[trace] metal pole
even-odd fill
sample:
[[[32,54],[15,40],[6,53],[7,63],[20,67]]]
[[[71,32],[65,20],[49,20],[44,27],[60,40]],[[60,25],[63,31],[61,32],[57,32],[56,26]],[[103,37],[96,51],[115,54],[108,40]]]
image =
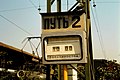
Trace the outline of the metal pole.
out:
[[[46,65],[47,69],[46,76],[46,80],[50,80],[50,65]]]
[[[61,80],[61,65],[58,65],[58,80]]]
[[[50,13],[51,11],[51,0],[47,0],[47,13]]]
[[[61,0],[57,0],[57,12],[61,12]],[[62,65],[58,64],[58,80],[61,80],[61,66]]]
[[[57,0],[57,12],[61,12],[61,0]]]
[[[67,65],[63,65],[63,69],[64,75],[64,80],[68,80],[68,74],[67,69]]]
[[[85,65],[85,70],[86,80],[91,80],[90,67],[90,57],[89,53],[90,55],[89,50],[89,23],[88,19],[89,15],[88,17],[89,13],[88,8],[88,0],[86,0],[85,4],[86,18],[86,30],[87,34],[86,32],[87,40],[87,57],[88,55],[87,59],[88,63],[86,64]]]
[[[70,65],[71,67],[79,73],[77,74],[80,74],[82,78],[86,79],[85,78],[85,75],[77,69],[71,64]]]
[[[50,80],[50,65],[48,65],[50,64],[46,65],[47,69],[46,76],[46,80]],[[51,11],[51,0],[47,0],[47,13],[50,13]]]
[[[88,61],[88,62],[85,66],[85,68],[86,80],[95,80],[93,70],[93,61],[92,48],[92,44],[91,35],[91,31],[90,18],[90,7],[89,9],[90,5],[90,1],[88,0],[86,0],[85,4],[86,14],[86,29],[87,35],[86,33],[87,39],[87,51],[88,59],[87,57]]]

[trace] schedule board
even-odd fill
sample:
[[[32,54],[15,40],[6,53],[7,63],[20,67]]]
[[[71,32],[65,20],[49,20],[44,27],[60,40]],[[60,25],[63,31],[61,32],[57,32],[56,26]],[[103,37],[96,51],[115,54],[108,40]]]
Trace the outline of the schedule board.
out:
[[[44,43],[45,47],[45,52],[46,50],[45,55],[46,53],[45,59],[48,61],[54,60],[52,61],[56,60],[61,61],[68,60],[66,61],[73,60],[79,60],[83,58],[83,56],[81,48],[82,46],[81,41],[82,41],[80,36],[64,36],[62,37],[50,37],[45,39]]]

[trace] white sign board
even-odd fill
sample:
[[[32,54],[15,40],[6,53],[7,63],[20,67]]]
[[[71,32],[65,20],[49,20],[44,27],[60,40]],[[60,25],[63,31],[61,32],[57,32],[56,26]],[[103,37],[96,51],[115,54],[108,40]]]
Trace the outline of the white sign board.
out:
[[[86,57],[86,49],[85,51],[86,45],[86,41],[85,24],[85,13],[78,12],[78,14],[74,13],[62,12],[64,13],[45,13],[41,14],[42,16],[42,46],[43,52],[42,50],[43,58],[43,64],[60,64],[81,63],[85,63],[87,62]]]

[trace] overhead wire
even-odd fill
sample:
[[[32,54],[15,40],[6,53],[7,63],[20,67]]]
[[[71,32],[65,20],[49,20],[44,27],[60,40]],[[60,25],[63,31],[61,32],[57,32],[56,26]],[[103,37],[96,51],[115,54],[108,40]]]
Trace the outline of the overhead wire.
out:
[[[30,0],[28,0],[34,7],[34,8],[38,9],[36,5]]]
[[[67,1],[67,12],[68,10],[69,3],[68,0]]]
[[[27,42],[29,42],[32,52],[33,55],[35,55],[35,52],[33,48],[34,47],[39,58],[38,52],[39,51],[37,51],[40,44],[40,41],[36,49],[35,45],[29,40],[32,38],[28,38],[28,41],[25,43],[24,48],[26,46]],[[34,6],[35,9],[39,10],[39,13],[41,9],[40,6],[40,0],[38,0],[39,5],[38,9],[37,7],[31,0],[27,0]],[[25,38],[24,42],[26,40]]]
[[[39,7],[40,5],[40,0],[38,0],[39,5],[38,3]]]
[[[113,2],[109,1],[111,2],[107,2],[103,1],[105,2],[95,2],[98,3],[120,3],[120,2],[116,1],[117,2],[111,1]]]
[[[101,32],[101,30],[99,22],[97,13],[96,8],[97,7],[93,7],[95,8],[94,12],[95,11],[96,20],[98,25],[97,29],[98,27],[100,37],[101,43],[102,44],[104,53],[106,53],[104,49],[105,49],[104,46],[103,40]],[[105,56],[106,56],[106,55],[105,54]]]
[[[95,9],[95,14],[98,25],[99,34],[100,36],[101,42],[103,49],[103,51],[105,59],[106,59],[106,53],[104,45],[102,36],[101,31],[101,30],[98,18],[96,7],[94,7]],[[95,2],[94,3],[95,5]]]
[[[95,22],[95,27],[97,31],[98,36],[100,44],[103,54],[103,55],[106,60],[106,54],[103,41],[101,33],[100,26],[97,15],[96,11],[94,16],[94,13],[92,8],[91,6],[91,11],[93,16],[94,24]],[[93,5],[95,3],[94,1]],[[96,20],[95,18],[96,16]],[[94,8],[94,5],[93,6]]]
[[[33,6],[29,7],[21,8],[10,9],[4,10],[0,10],[0,12],[4,12],[11,11],[23,10],[27,9],[34,8]]]
[[[39,14],[41,9],[40,2],[40,0],[38,0],[39,4],[38,4],[39,6],[38,11],[39,9]]]
[[[2,15],[0,15],[0,17],[1,17],[7,21],[14,25],[21,30],[26,33],[30,35],[33,35],[27,31],[19,26],[15,23],[10,20]]]

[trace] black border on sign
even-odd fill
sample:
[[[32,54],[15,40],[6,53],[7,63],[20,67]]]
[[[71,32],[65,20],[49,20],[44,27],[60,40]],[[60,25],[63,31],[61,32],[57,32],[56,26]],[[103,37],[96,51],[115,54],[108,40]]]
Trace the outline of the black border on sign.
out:
[[[43,40],[43,49],[44,53],[43,51],[44,56],[44,60],[48,62],[57,61],[79,61],[83,59],[83,50],[82,41],[82,37],[79,35],[65,35],[63,36],[53,36],[45,37]],[[76,59],[66,60],[46,60],[45,55],[45,45],[44,40],[48,39],[46,38],[51,38],[64,37],[76,37],[74,36],[79,37],[80,42],[81,44],[80,43],[81,53],[81,58],[80,59]]]
[[[58,16],[71,15],[79,15],[79,16],[83,14],[84,12],[85,14],[85,10],[81,10],[83,11],[79,11],[75,12],[74,11],[70,12],[58,12],[46,13],[39,13],[43,16],[41,17],[46,16],[44,17],[49,16]]]

